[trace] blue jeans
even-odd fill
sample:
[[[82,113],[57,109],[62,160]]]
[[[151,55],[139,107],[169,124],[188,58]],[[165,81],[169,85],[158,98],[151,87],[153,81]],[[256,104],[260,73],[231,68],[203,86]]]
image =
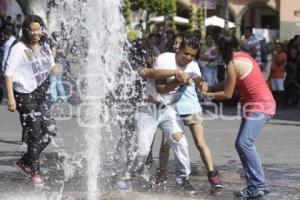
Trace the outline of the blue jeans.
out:
[[[242,120],[238,134],[235,144],[236,149],[240,158],[245,173],[247,184],[247,186],[253,186],[256,188],[260,188],[267,189],[265,178],[260,159],[255,147],[255,142],[263,126],[271,117],[271,116],[256,112],[255,113],[251,113],[248,117]]]

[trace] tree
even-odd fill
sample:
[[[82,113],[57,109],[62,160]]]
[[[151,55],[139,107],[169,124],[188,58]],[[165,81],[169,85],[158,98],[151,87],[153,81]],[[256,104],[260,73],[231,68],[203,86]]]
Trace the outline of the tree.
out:
[[[131,16],[131,12],[130,7],[131,9],[131,4],[130,0],[124,0],[124,4],[123,11],[126,22],[126,24],[129,28],[130,30],[131,26],[132,19]]]
[[[167,26],[175,31],[176,30],[176,26],[174,18],[177,14],[176,0],[166,0],[164,8],[166,10],[164,11],[168,17],[169,20],[167,22]]]
[[[187,32],[192,33],[194,30],[195,21],[194,10],[193,6],[190,6],[189,9],[189,22],[187,30]]]
[[[203,39],[205,33],[204,32],[205,30],[204,25],[205,27],[204,20],[204,10],[201,6],[199,9],[198,7],[197,14],[197,20],[198,30],[201,30],[201,35]]]
[[[146,22],[148,22],[151,14],[155,13],[158,15],[163,15],[166,17],[167,25],[171,28],[175,29],[175,23],[173,17],[174,16],[176,16],[176,0],[130,0],[132,10],[136,10],[141,9],[146,11]],[[146,31],[148,31],[149,27],[147,23],[146,26]]]

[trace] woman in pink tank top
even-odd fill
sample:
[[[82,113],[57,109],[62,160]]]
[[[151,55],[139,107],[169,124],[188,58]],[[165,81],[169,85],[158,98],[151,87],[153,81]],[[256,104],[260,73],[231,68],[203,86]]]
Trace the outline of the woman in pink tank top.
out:
[[[255,142],[263,126],[275,113],[276,105],[271,92],[265,81],[258,65],[254,59],[248,54],[240,50],[240,46],[238,40],[233,36],[227,32],[222,32],[216,40],[218,45],[219,51],[226,65],[226,81],[215,86],[203,87],[203,95],[216,99],[231,99],[235,89],[240,93],[240,101],[243,107],[243,116],[237,138],[236,139],[235,146],[243,166],[244,171],[246,178],[246,182],[247,186],[241,191],[234,192],[235,195],[241,197],[250,198],[263,196],[269,193],[264,174],[261,164],[260,159],[255,147]],[[204,86],[208,84],[203,84]]]

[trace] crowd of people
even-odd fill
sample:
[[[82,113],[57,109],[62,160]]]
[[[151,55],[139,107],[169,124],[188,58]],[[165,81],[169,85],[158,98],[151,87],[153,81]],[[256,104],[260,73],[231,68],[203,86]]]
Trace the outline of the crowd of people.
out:
[[[188,145],[184,126],[188,126],[194,140],[195,145],[206,168],[208,181],[212,188],[218,190],[223,188],[219,172],[214,165],[213,157],[205,139],[203,125],[202,108],[199,97],[203,97],[204,101],[210,103],[215,100],[231,99],[237,90],[243,110],[243,114],[235,145],[243,167],[246,180],[246,187],[234,195],[241,197],[258,197],[266,195],[270,192],[267,185],[259,156],[255,148],[255,142],[264,124],[275,114],[276,103],[280,109],[286,106],[284,80],[292,80],[299,84],[300,65],[299,61],[300,35],[296,36],[285,45],[279,42],[275,43],[275,49],[270,48],[252,34],[252,29],[247,26],[241,41],[225,30],[215,27],[207,31],[203,42],[199,31],[187,34],[167,30],[165,37],[155,33],[151,33],[146,37],[135,39],[128,46],[128,60],[138,72],[141,82],[139,98],[143,97],[134,114],[135,128],[127,130],[136,131],[136,140],[131,140],[128,148],[136,152],[130,152],[130,161],[127,167],[133,177],[141,175],[152,159],[152,145],[157,127],[163,134],[160,150],[158,171],[151,183],[159,187],[167,181],[169,153],[170,148],[174,152],[175,160],[174,164],[176,185],[179,190],[194,194],[196,191],[189,178],[191,172]],[[28,134],[23,141],[28,145],[27,152],[15,163],[17,168],[29,176],[34,187],[42,187],[44,183],[39,164],[39,156],[56,134],[55,122],[50,115],[51,104],[58,100],[58,92],[62,101],[68,101],[62,83],[62,73],[66,60],[63,50],[54,42],[60,34],[54,32],[50,38],[45,31],[46,27],[41,18],[35,15],[28,15],[22,23],[10,23],[11,19],[7,20],[1,30],[3,35],[2,42],[3,51],[2,62],[2,71],[4,76],[8,110],[19,111],[23,134]],[[263,76],[269,70],[269,75]]]

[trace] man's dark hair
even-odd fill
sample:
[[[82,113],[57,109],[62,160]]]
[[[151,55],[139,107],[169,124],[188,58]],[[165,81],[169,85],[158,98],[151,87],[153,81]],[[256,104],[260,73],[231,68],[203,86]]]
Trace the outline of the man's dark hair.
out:
[[[34,22],[39,23],[42,28],[45,28],[45,25],[41,17],[40,17],[36,15],[28,15],[25,19],[22,26],[22,41],[27,44],[30,42],[29,30],[30,24]]]
[[[179,48],[182,49],[183,49],[188,46],[189,47],[190,47],[197,50],[200,48],[201,44],[200,38],[199,38],[196,36],[192,34],[188,34],[184,36],[183,39],[183,40]]]

